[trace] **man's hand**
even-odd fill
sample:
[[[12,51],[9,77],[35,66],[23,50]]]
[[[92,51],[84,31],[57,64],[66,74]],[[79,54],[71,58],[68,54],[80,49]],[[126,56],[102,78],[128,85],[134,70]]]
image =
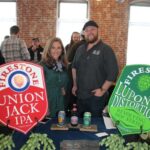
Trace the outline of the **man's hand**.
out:
[[[77,86],[74,85],[72,89],[72,94],[76,96]]]
[[[91,92],[95,95],[94,96],[100,97],[103,96],[106,91],[105,91],[100,88],[96,89]]]

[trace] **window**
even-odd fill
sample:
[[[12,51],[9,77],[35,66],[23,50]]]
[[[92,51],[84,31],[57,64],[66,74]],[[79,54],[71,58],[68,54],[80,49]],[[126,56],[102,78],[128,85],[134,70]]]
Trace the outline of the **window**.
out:
[[[150,8],[147,4],[147,6],[140,6],[136,5],[138,6],[130,6],[130,14],[129,27],[128,40],[127,57],[127,64],[150,64],[150,27]]]
[[[58,11],[57,28],[57,36],[61,38],[64,44],[64,46],[70,42],[70,40],[72,32],[76,31],[80,33],[84,24],[88,19],[88,2],[85,0],[75,0],[77,1],[69,0],[64,0],[62,1],[60,0],[58,5],[59,11]]]
[[[5,39],[3,38],[7,35],[10,35],[10,27],[14,25],[16,25],[16,2],[1,2],[0,0],[0,43]]]

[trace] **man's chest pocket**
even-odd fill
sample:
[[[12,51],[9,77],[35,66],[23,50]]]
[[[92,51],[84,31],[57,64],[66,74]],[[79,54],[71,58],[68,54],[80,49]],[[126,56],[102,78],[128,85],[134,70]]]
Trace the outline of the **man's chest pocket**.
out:
[[[100,52],[102,51],[95,51],[97,50],[93,51],[92,53],[87,53],[82,55],[79,60],[78,65],[81,66],[86,66],[84,67],[91,66],[99,66],[100,63],[101,65],[102,60],[102,56]]]
[[[103,59],[101,55],[96,53],[97,54],[93,54],[93,52],[89,57],[88,64],[94,66],[98,66],[103,63],[102,62]]]

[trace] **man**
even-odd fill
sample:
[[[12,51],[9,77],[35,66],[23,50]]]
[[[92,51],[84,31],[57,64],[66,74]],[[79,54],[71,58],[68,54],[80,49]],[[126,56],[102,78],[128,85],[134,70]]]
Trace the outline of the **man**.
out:
[[[8,62],[23,60],[25,61],[26,60],[30,60],[30,55],[28,51],[27,47],[25,43],[22,39],[19,38],[19,31],[20,31],[19,27],[15,25],[10,28],[10,37],[6,39],[2,42],[1,49],[2,54],[5,59],[6,64]]]
[[[5,60],[1,52],[1,49],[0,52],[0,65],[4,64],[5,62]],[[9,38],[9,35],[6,35],[4,38],[4,40]]]
[[[67,54],[69,54],[71,50],[73,45],[80,41],[80,33],[78,32],[73,32],[71,36],[71,39],[69,44],[67,44],[65,48],[67,56],[69,55]]]
[[[31,58],[30,60],[35,62],[39,62],[41,59],[42,54],[43,50],[43,48],[40,44],[39,38],[33,38],[32,41],[32,45],[28,48]]]
[[[83,32],[81,35],[81,40],[73,44],[69,52],[68,53],[68,61],[69,63],[68,68],[68,72],[70,80],[70,85],[69,83],[66,96],[67,98],[66,97],[67,101],[66,99],[68,105],[67,110],[69,109],[70,111],[72,108],[74,103],[76,103],[77,99],[77,97],[76,96],[72,94],[72,88],[73,84],[72,73],[72,69],[71,65],[72,67],[72,62],[75,55],[76,51],[78,48],[79,47],[83,44],[85,43],[85,38]]]
[[[68,60],[71,64],[75,55],[76,51],[78,48],[79,47],[86,42],[85,39],[85,37],[83,33],[81,33],[80,38],[81,36],[81,40],[74,43],[71,49],[68,53]]]
[[[73,80],[73,84],[72,93],[78,97],[77,104],[78,106],[79,116],[82,117],[84,112],[88,111],[92,113],[92,116],[96,117],[102,115],[102,111],[106,105],[108,94],[107,92],[109,88],[113,83],[116,80],[118,72],[118,67],[116,58],[111,47],[105,44],[98,36],[98,29],[99,27],[96,22],[92,21],[88,21],[84,26],[83,29],[86,41],[86,43],[80,46],[77,51],[73,61],[72,68]]]
[[[4,64],[5,62],[5,60],[3,56],[2,57],[1,49],[0,51],[0,65]]]

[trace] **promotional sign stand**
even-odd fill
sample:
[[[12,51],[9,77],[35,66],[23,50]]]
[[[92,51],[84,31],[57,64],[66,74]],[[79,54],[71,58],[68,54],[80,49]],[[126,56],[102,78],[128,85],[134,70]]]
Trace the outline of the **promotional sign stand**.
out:
[[[143,132],[143,126],[141,124],[140,129],[140,134],[144,133]],[[118,120],[115,122],[115,126],[118,126],[120,123],[120,121]]]
[[[6,125],[8,128],[9,126],[8,125],[10,124],[10,120],[9,119],[5,122],[7,122]]]
[[[0,96],[1,94],[0,101],[0,122],[4,125],[12,129],[14,129],[25,134],[29,131],[41,121],[45,116],[47,114],[48,104],[46,89],[44,76],[43,72],[43,68],[40,65],[29,62],[19,61],[14,61],[0,66]]]
[[[139,141],[141,141],[140,135],[141,134],[143,133],[143,126],[142,125],[138,128],[140,129],[140,133],[139,131],[140,134],[136,134],[135,136],[135,134],[131,135],[124,135],[123,137],[125,138],[126,142],[137,141],[141,142]],[[120,121],[118,120],[115,121],[115,126],[117,127],[120,123]],[[122,136],[120,132],[119,131],[118,134],[121,138]]]
[[[35,117],[35,121],[36,121],[38,125],[39,121],[37,117]]]
[[[140,128],[141,132],[140,134],[144,133],[143,132],[143,126],[141,124]]]
[[[109,100],[108,109],[110,116],[111,117],[113,122],[114,122],[121,133],[121,135],[129,135],[133,134],[134,135],[144,133],[148,133],[150,130],[150,78],[150,65],[128,65],[130,66],[125,66],[118,80],[111,96]]]
[[[115,126],[117,126],[121,123],[120,122],[118,119],[115,123]]]
[[[52,140],[48,137],[46,133],[45,134],[37,133],[36,132],[35,128],[38,128],[38,124],[43,120],[47,113],[48,108],[48,104],[47,95],[44,76],[43,67],[39,65],[30,62],[20,61],[14,61],[0,66],[0,123],[4,124],[4,129],[8,130],[10,128],[15,130],[9,131],[9,135],[8,135],[0,134],[1,137],[0,142],[0,149],[23,149],[21,150],[28,149],[38,149],[42,148],[54,150],[56,149],[54,144]],[[26,135],[29,139],[22,147],[18,147],[18,141],[14,142],[12,136],[15,131],[21,132]],[[7,133],[4,131],[5,134]]]

